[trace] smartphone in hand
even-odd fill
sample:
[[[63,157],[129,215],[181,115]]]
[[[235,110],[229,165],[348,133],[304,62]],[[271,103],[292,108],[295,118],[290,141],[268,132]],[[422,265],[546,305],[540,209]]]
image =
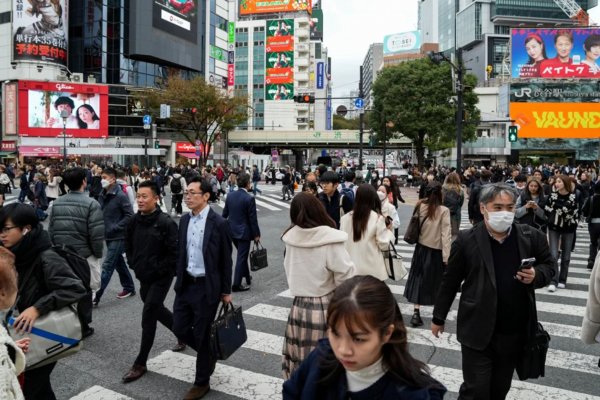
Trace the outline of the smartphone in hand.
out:
[[[521,260],[521,265],[520,263],[519,271],[521,271],[525,269],[528,269],[533,267],[536,260],[535,257],[531,257],[533,258],[526,258]]]

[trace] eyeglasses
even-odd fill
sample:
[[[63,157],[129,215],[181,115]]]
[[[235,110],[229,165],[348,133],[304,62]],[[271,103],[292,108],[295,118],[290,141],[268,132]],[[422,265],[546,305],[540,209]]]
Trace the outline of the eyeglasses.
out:
[[[17,228],[20,228],[17,226],[4,226],[0,231],[2,234],[6,234],[10,232],[10,230]]]
[[[201,192],[197,192],[189,191],[185,191],[184,194],[184,196],[192,196],[200,194],[201,195],[205,193]]]

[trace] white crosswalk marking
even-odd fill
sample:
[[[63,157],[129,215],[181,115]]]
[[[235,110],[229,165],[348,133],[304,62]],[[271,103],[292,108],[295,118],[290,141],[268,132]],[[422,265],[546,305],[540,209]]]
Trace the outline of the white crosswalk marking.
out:
[[[540,321],[552,337],[546,363],[546,377],[536,380],[525,381],[513,380],[507,400],[600,400],[600,389],[590,385],[588,389],[591,393],[584,392],[575,380],[569,385],[573,376],[588,381],[597,380],[599,374],[597,349],[580,344],[580,327],[585,308],[590,272],[586,269],[588,242],[587,227],[579,227],[577,240],[585,246],[576,246],[571,259],[567,289],[559,289],[553,294],[542,288],[536,291],[537,305]],[[280,398],[283,381],[280,368],[284,329],[289,314],[292,298],[289,290],[285,290],[270,298],[264,298],[244,311],[247,327],[248,339],[240,352],[253,352],[259,362],[253,365],[240,364],[235,354],[227,361],[219,363],[211,379],[211,390],[233,398],[267,400]],[[448,315],[447,331],[438,339],[433,337],[428,327],[433,309],[431,306],[421,306],[421,314],[425,320],[425,326],[418,328],[408,328],[408,342],[413,352],[438,350],[445,355],[433,357],[429,365],[433,376],[445,385],[455,397],[463,378],[460,364],[447,365],[448,360],[460,359],[460,344],[456,338],[455,329],[458,301],[455,301]],[[141,379],[149,379],[153,375],[190,384],[194,381],[195,355],[165,351],[148,361],[148,368],[151,373]],[[70,400],[133,400],[133,398],[96,385],[91,387],[75,396]],[[405,319],[412,314],[413,308],[403,297],[405,279],[401,282],[386,281],[394,294]],[[257,198],[257,208],[272,211],[262,206],[259,201],[286,213],[290,203],[281,204],[276,191],[265,190],[264,195]],[[414,247],[402,242],[396,246],[404,260],[405,265],[409,270]],[[214,206],[223,208],[224,201]],[[173,397],[181,397],[184,393],[176,393]]]

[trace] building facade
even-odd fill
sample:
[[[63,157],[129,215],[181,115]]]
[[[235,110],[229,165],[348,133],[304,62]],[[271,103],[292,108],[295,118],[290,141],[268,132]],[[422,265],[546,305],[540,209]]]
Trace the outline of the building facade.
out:
[[[370,45],[366,55],[362,64],[363,70],[362,68],[363,91],[365,108],[371,108],[373,105],[374,99],[372,95],[372,88],[377,78],[378,72],[383,67],[383,43],[374,43]]]

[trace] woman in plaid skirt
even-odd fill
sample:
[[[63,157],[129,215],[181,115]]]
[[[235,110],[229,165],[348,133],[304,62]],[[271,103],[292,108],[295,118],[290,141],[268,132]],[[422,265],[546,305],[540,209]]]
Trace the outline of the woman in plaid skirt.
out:
[[[288,379],[291,374],[317,345],[318,340],[326,336],[326,311],[334,290],[342,282],[355,274],[354,264],[345,248],[347,234],[336,229],[335,223],[328,215],[323,205],[316,197],[306,193],[301,193],[295,196],[291,204],[290,213],[292,224],[281,237],[285,247],[284,265],[290,291],[294,298],[286,329],[283,350],[282,366],[284,378]]]

